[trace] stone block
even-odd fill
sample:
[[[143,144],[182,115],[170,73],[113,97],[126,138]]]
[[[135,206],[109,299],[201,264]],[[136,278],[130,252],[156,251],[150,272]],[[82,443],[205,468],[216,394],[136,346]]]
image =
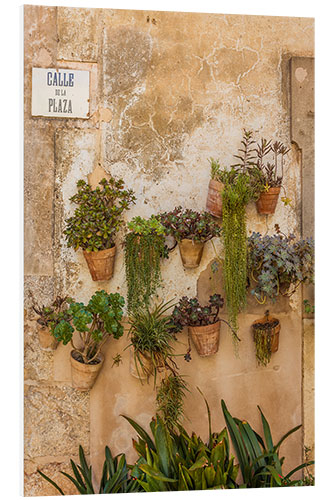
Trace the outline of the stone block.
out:
[[[89,392],[80,392],[68,386],[62,385],[60,386],[25,386],[25,458],[30,458],[44,456],[77,455],[80,443],[89,455]]]
[[[35,461],[29,460],[24,460],[24,496],[60,496],[59,492],[37,472],[37,468],[55,482],[62,490],[67,495],[74,495],[79,493],[76,488],[70,480],[60,473],[61,471],[73,475],[73,472],[68,458],[67,462],[61,462],[58,460],[53,460],[48,463],[43,463],[39,464]]]
[[[91,9],[64,7],[57,7],[57,22],[59,42],[58,45],[58,60],[63,60],[87,62],[96,62],[98,50],[98,11],[95,9]]]

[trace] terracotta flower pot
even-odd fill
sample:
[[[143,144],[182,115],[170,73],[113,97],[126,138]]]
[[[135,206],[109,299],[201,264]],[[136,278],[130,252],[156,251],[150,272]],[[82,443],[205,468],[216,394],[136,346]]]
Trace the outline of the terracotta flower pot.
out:
[[[204,242],[197,242],[190,239],[184,239],[179,242],[179,248],[184,268],[195,268],[199,266],[202,256],[204,246]]]
[[[115,245],[112,248],[95,252],[89,252],[83,251],[84,256],[88,265],[93,281],[102,281],[109,280],[113,275],[114,262],[116,250]]]
[[[262,192],[259,198],[256,203],[258,213],[264,215],[269,215],[274,214],[279,196],[281,187],[270,187],[267,192]]]
[[[38,332],[39,342],[42,349],[52,350],[56,349],[59,343],[53,336],[50,331],[48,327],[44,327],[40,326],[38,328]]]
[[[199,355],[203,357],[209,356],[214,354],[218,351],[220,334],[220,323],[219,319],[216,323],[204,326],[189,326],[189,332],[191,336],[193,342]]]
[[[213,216],[217,218],[222,218],[222,196],[221,196],[224,186],[224,184],[219,181],[211,179],[209,183],[206,204],[206,210]]]
[[[264,317],[254,322],[252,326],[253,337],[256,344],[256,354],[258,362],[264,366],[266,366],[270,360],[271,354],[277,352],[279,345],[279,335],[281,326],[279,320],[268,315],[265,315]],[[264,347],[266,355],[263,358],[262,354],[262,350]]]
[[[138,358],[135,362],[133,349],[131,349],[130,354],[130,374],[137,379],[146,380],[149,376],[153,374],[153,364],[150,356],[139,353],[136,355],[141,359],[141,364]]]
[[[70,357],[71,365],[72,383],[74,388],[84,391],[91,389],[94,384],[97,377],[102,367],[104,361],[104,357],[101,352],[99,355],[98,363],[89,365],[81,362],[75,359],[76,351],[72,350]]]

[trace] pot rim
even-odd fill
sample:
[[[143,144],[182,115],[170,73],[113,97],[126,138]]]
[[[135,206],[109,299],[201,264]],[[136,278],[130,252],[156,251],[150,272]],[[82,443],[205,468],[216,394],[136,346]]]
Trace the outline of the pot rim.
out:
[[[81,366],[92,368],[94,368],[98,367],[103,363],[105,358],[104,357],[103,353],[100,352],[98,358],[97,357],[98,363],[94,364],[94,365],[83,363],[74,358],[73,355],[74,352],[79,352],[76,350],[72,349],[70,353],[71,361],[75,362],[73,363],[77,363]]]

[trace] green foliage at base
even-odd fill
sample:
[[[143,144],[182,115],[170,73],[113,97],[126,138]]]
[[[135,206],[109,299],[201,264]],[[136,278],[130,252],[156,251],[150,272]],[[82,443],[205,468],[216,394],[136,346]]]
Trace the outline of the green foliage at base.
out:
[[[92,478],[93,473],[92,466],[88,466],[82,446],[79,446],[79,452],[80,464],[75,464],[73,460],[70,460],[74,476],[61,471],[61,474],[68,478],[75,486],[79,495],[87,494],[128,493],[132,493],[142,490],[139,484],[130,475],[130,469],[126,462],[126,458],[124,454],[120,454],[113,458],[110,450],[108,446],[105,447],[105,460],[103,466],[102,475],[97,493],[94,489]],[[61,495],[65,495],[62,489],[51,479],[39,470],[36,470],[40,475],[57,489]]]
[[[133,441],[133,445],[140,457],[132,473],[137,475],[137,480],[146,492],[177,491],[235,488],[238,471],[238,466],[234,464],[234,458],[230,454],[229,439],[225,428],[218,434],[211,434],[207,445],[203,442],[201,438],[194,433],[190,436],[180,425],[176,431],[171,431],[158,415],[150,424],[152,438],[135,422],[129,418],[125,417],[139,434],[138,441]]]

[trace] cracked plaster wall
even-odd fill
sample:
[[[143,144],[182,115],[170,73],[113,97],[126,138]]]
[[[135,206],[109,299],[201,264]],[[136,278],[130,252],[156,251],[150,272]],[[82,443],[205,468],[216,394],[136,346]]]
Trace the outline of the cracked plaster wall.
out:
[[[134,188],[137,203],[126,215],[126,221],[137,215],[146,216],[181,205],[198,210],[204,209],[210,173],[209,157],[219,158],[222,165],[230,165],[239,145],[243,127],[255,130],[258,136],[272,137],[290,143],[289,114],[284,73],[286,56],[313,56],[313,19],[136,11],[25,6],[25,216],[26,293],[30,288],[41,302],[59,293],[66,293],[86,302],[97,288],[126,295],[122,242],[123,230],[118,236],[114,277],[107,283],[92,282],[82,254],[67,248],[63,237],[64,221],[74,210],[68,199],[75,193],[76,180],[87,177],[95,185],[102,176],[122,177],[127,187]],[[112,368],[112,357],[128,344],[126,337],[107,346],[105,365],[91,393],[78,395],[70,386],[69,347],[59,346],[55,354],[40,351],[27,293],[26,306],[26,371],[27,409],[25,417],[26,495],[45,494],[47,486],[36,479],[36,467],[62,471],[81,443],[99,470],[105,444],[110,444],[115,453],[126,451],[132,460],[131,437],[135,435],[119,415],[124,412],[146,426],[154,412],[154,392],[152,386],[143,386],[129,375],[129,353],[125,351],[122,365]],[[301,293],[288,303],[280,301],[270,310],[279,315],[282,324],[281,345],[268,369],[257,368],[249,331],[250,323],[265,311],[251,301],[240,319],[242,341],[238,359],[234,355],[231,338],[223,328],[219,353],[210,359],[200,359],[194,352],[192,363],[179,362],[182,373],[187,374],[192,392],[186,399],[187,426],[207,437],[204,405],[195,387],[199,386],[211,404],[214,429],[219,430],[224,424],[219,399],[225,398],[233,414],[246,418],[261,432],[256,404],[260,404],[272,425],[275,439],[301,421],[302,340]],[[91,70],[91,116],[88,120],[32,118],[30,112],[32,66],[49,67],[54,66]],[[285,188],[293,204],[285,208],[280,201],[274,217],[259,217],[253,204],[247,210],[249,230],[272,233],[277,221],[283,231],[300,234],[301,223],[300,154],[294,146],[286,164]],[[207,243],[200,268],[184,271],[177,248],[162,265],[164,286],[158,295],[165,300],[186,295],[206,297],[211,289],[210,263],[214,257],[214,247]],[[291,436],[282,451],[287,455],[286,468],[296,465],[301,461],[302,447],[300,436]],[[34,412],[45,422],[49,451],[42,446],[43,437],[36,425]],[[182,333],[177,351],[183,353],[186,336]],[[55,410],[64,416],[64,425],[53,416]],[[58,431],[64,435],[65,447],[59,442]],[[72,432],[78,427],[79,435]]]

